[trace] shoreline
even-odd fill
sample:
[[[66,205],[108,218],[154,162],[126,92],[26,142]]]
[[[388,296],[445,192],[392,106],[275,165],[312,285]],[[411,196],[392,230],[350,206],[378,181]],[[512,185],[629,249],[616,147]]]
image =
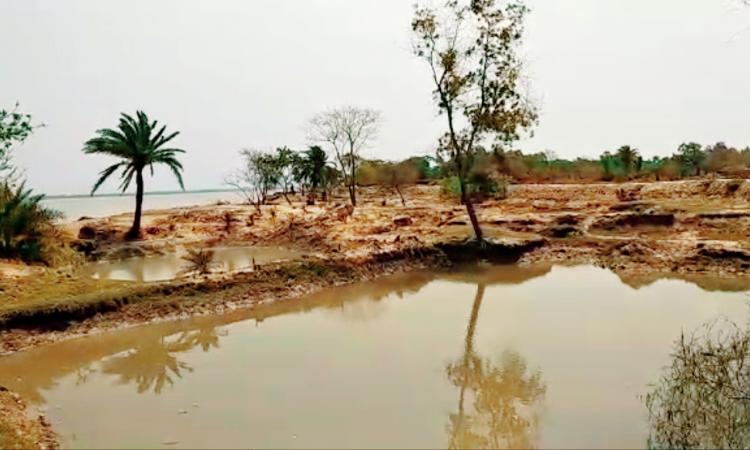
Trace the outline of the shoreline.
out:
[[[706,289],[750,287],[750,181],[743,181],[738,189],[733,180],[699,180],[676,182],[636,183],[617,185],[514,185],[514,196],[504,200],[490,200],[476,205],[489,245],[478,249],[473,240],[464,208],[440,193],[436,186],[414,186],[403,190],[409,202],[405,207],[390,199],[392,193],[378,189],[360,189],[361,204],[352,216],[341,198],[311,207],[300,201],[287,205],[279,195],[259,211],[252,206],[227,204],[145,211],[143,240],[127,242],[121,238],[129,224],[128,214],[66,223],[72,245],[93,261],[110,261],[170,254],[186,249],[226,246],[282,246],[305,253],[298,258],[237,271],[212,274],[203,278],[185,278],[144,284],[121,281],[93,280],[79,268],[47,269],[36,266],[19,266],[18,273],[0,279],[0,290],[11,302],[0,306],[0,354],[7,354],[45,342],[47,335],[76,334],[99,327],[105,322],[145,323],[172,317],[221,311],[228,307],[248,307],[263,301],[254,299],[297,297],[314,289],[365,280],[390,271],[481,259],[520,264],[589,264],[609,269],[636,287],[639,279],[664,277],[693,278]],[[220,298],[213,302],[201,299],[209,293]],[[715,281],[697,280],[702,277],[712,277]]]
[[[170,254],[185,249],[235,245],[250,246],[283,246],[307,253],[295,259],[273,262],[234,272],[145,284],[90,279],[77,267],[55,269],[11,264],[0,279],[0,291],[10,302],[0,306],[0,357],[56,342],[142,325],[282,305],[332,287],[353,284],[412,270],[441,270],[457,264],[482,260],[528,266],[576,265],[587,264],[609,269],[634,289],[662,278],[678,278],[707,290],[750,290],[750,181],[743,181],[738,189],[732,180],[698,180],[686,182],[571,185],[515,185],[512,198],[488,201],[476,205],[487,240],[482,246],[472,240],[464,207],[441,194],[436,186],[415,186],[403,190],[409,205],[403,206],[382,189],[360,189],[361,203],[352,216],[341,196],[330,203],[308,206],[299,199],[291,205],[276,197],[259,211],[250,205],[227,204],[183,207],[145,212],[143,240],[128,243],[121,238],[130,223],[128,214],[65,223],[71,244],[92,261],[110,261]],[[40,449],[59,446],[44,416],[34,421],[22,400],[0,390],[0,405],[20,405],[0,419],[0,425],[33,437]]]

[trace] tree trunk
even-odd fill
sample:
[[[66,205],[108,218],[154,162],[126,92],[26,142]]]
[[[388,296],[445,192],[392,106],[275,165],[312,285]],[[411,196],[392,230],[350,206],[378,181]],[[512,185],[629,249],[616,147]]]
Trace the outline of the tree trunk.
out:
[[[284,189],[282,193],[282,194],[289,205],[293,204],[292,203],[288,196],[286,189]]]
[[[356,207],[356,186],[357,182],[356,177],[356,162],[354,150],[354,144],[350,139],[349,148],[349,159],[350,170],[349,181],[349,191],[351,202],[353,207]]]
[[[356,207],[356,188],[354,184],[352,184],[347,188],[349,188],[349,192],[351,203],[353,207]]]
[[[399,196],[403,207],[407,206],[403,195],[398,185],[394,185],[395,189]]]
[[[466,204],[467,212],[469,216],[477,241],[483,241],[483,233],[480,227],[476,213],[473,204],[471,200],[467,200]]]
[[[133,225],[126,235],[127,239],[138,239],[140,235],[143,195],[144,195],[144,185],[142,169],[138,169],[136,172],[136,206]]]
[[[476,241],[483,241],[483,234],[479,224],[475,210],[471,200],[466,192],[465,184],[461,176],[459,176],[460,193],[461,197],[461,201],[465,206],[471,222],[475,235]]]

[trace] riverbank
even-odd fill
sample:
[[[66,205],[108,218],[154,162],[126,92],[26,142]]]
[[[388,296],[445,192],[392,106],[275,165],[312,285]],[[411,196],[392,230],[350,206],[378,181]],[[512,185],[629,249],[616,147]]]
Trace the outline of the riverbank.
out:
[[[0,286],[4,298],[0,305],[1,351],[7,353],[61,338],[126,325],[252,306],[258,302],[293,297],[321,287],[359,281],[395,271],[449,264],[455,260],[480,258],[523,264],[590,264],[611,269],[634,286],[665,277],[692,279],[706,289],[743,288],[747,285],[750,258],[750,182],[741,180],[697,180],[655,183],[514,186],[508,199],[486,201],[478,205],[479,217],[490,246],[478,250],[473,246],[468,218],[463,207],[434,186],[415,186],[404,189],[405,206],[393,192],[370,188],[360,189],[359,206],[352,212],[341,197],[311,207],[295,197],[289,204],[281,196],[259,209],[247,205],[221,204],[150,211],[144,215],[144,238],[130,243],[122,238],[130,223],[129,214],[67,223],[65,227],[72,244],[92,260],[103,261],[164,255],[190,248],[209,248],[221,246],[284,246],[301,252],[300,258],[241,268],[231,273],[219,270],[202,277],[184,277],[160,283],[139,283],[93,279],[78,266],[59,269],[4,264]],[[715,281],[707,286],[704,275]]]

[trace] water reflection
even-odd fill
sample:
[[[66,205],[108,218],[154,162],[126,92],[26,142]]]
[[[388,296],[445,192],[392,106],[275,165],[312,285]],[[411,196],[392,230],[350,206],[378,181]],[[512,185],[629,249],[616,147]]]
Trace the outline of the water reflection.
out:
[[[175,379],[181,379],[184,374],[193,372],[193,368],[187,363],[179,360],[178,354],[189,351],[195,348],[201,348],[203,352],[220,348],[219,342],[222,335],[226,337],[227,333],[212,325],[204,325],[195,330],[182,332],[176,337],[154,335],[146,339],[142,339],[136,347],[124,353],[107,359],[102,363],[101,372],[105,374],[118,376],[118,384],[134,384],[138,393],[152,391],[156,394],[160,394],[166,386],[173,386]]]
[[[534,448],[536,431],[539,420],[538,410],[546,393],[546,386],[542,381],[540,372],[529,372],[524,358],[516,352],[510,351],[504,352],[498,364],[477,354],[474,348],[474,339],[481,306],[485,291],[485,284],[478,284],[466,333],[463,355],[455,362],[448,364],[446,374],[451,383],[459,389],[457,412],[450,415],[448,427],[449,439],[448,447],[452,449],[475,448]],[[466,408],[467,395],[472,401],[472,408]]]
[[[355,447],[369,444],[374,447],[586,447],[646,445],[648,432],[643,404],[638,400],[668,358],[670,344],[684,327],[692,328],[722,311],[733,317],[745,317],[744,296],[736,294],[710,295],[684,283],[666,282],[635,290],[623,286],[612,273],[591,267],[561,268],[502,266],[482,266],[448,272],[414,272],[327,291],[300,300],[277,302],[227,314],[144,326],[51,345],[0,359],[0,383],[39,405],[45,404],[53,421],[60,420],[62,436],[78,435],[77,445],[92,448],[112,446],[149,448],[176,437],[184,447]],[[654,435],[654,442],[669,442]],[[749,412],[737,408],[738,417]]]
[[[650,448],[750,448],[750,329],[738,326],[726,320],[718,320],[710,323],[689,336],[682,336],[676,344],[671,365],[646,399],[651,427]]]
[[[165,386],[174,384],[174,377],[182,378],[184,372],[192,372],[193,370],[187,363],[179,361],[175,353],[186,351],[188,348],[186,344],[179,340],[175,342],[169,342],[163,337],[155,337],[139,344],[136,348],[127,352],[123,355],[114,356],[106,360],[102,365],[101,373],[118,376],[118,384],[135,384],[138,393],[143,393],[151,390],[155,393],[160,394]]]
[[[118,261],[106,261],[89,264],[85,269],[93,278],[127,281],[144,282],[165,281],[173,279],[183,274],[187,264],[180,253],[168,254],[170,255],[130,258]],[[230,272],[250,268],[255,264],[261,264],[286,259],[291,259],[301,257],[302,253],[282,247],[218,247],[213,249],[214,255],[212,266],[215,270]]]

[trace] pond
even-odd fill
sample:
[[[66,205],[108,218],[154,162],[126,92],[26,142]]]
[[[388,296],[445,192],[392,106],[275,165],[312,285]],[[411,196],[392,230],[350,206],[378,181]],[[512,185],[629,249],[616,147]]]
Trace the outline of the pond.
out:
[[[187,266],[187,262],[183,259],[181,254],[173,253],[168,255],[130,258],[114,261],[103,261],[88,264],[84,269],[91,276],[98,279],[120,280],[125,281],[150,282],[171,280],[183,274]],[[229,272],[252,267],[253,263],[260,264],[287,259],[293,259],[301,256],[301,252],[281,247],[239,246],[237,247],[220,247],[212,248],[214,255],[211,270]]]
[[[509,447],[646,447],[648,434],[646,409],[641,398],[669,362],[673,343],[683,332],[721,315],[744,322],[748,312],[746,295],[741,292],[707,292],[693,283],[677,280],[652,280],[635,290],[609,271],[592,267],[540,267],[490,266],[440,273],[416,272],[322,292],[310,297],[226,315],[145,326],[51,345],[0,359],[0,382],[45,410],[67,446],[82,448],[123,447],[160,448],[230,447],[294,448],[437,448],[476,446]]]

